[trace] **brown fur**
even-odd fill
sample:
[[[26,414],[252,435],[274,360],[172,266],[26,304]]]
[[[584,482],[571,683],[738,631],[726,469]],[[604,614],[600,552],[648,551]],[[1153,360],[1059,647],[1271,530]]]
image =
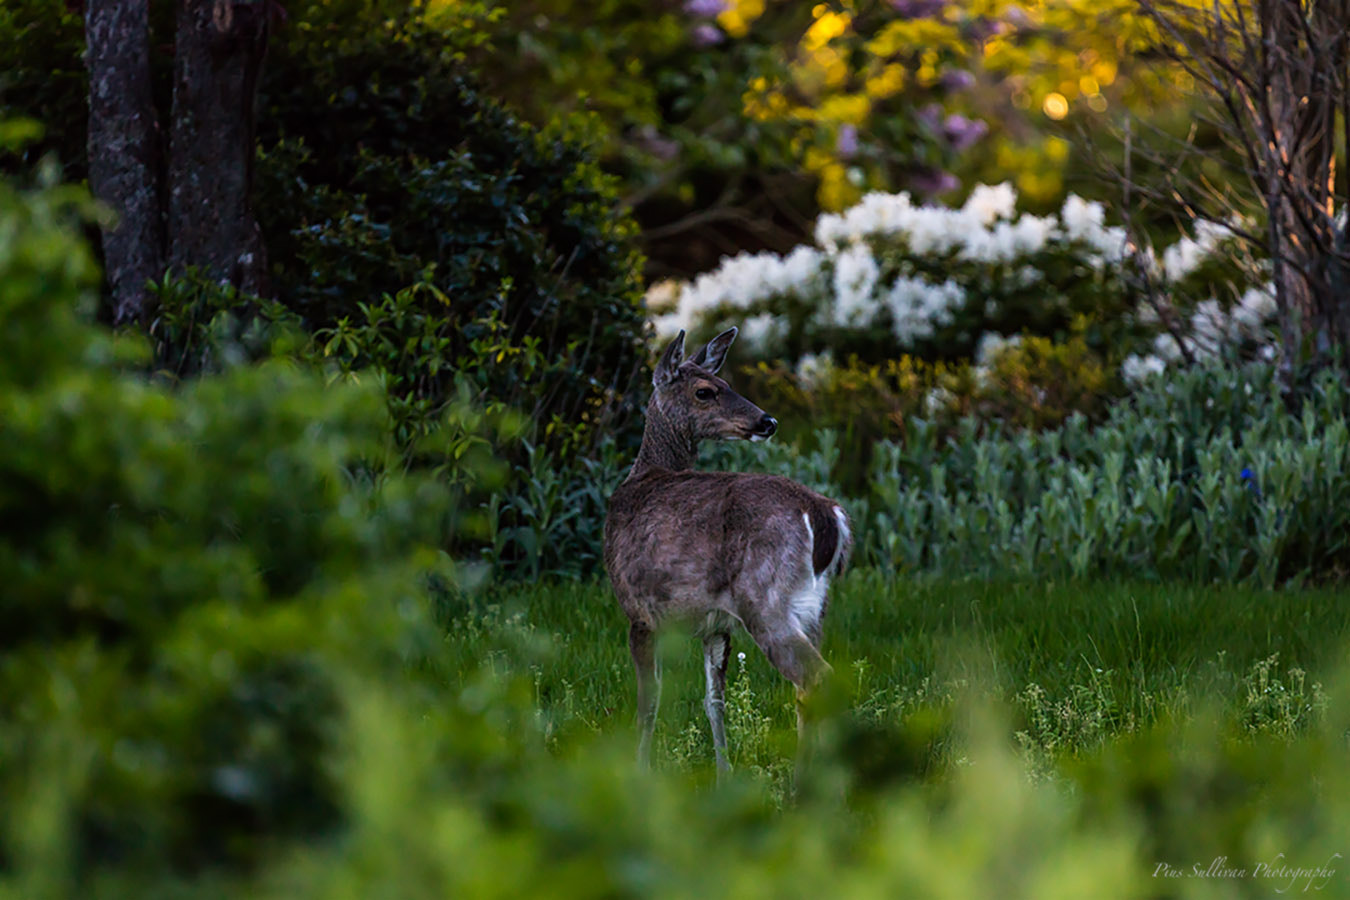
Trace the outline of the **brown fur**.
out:
[[[797,686],[800,698],[828,667],[818,651],[826,603],[827,580],[842,568],[851,543],[844,511],[836,502],[778,475],[691,472],[700,440],[765,438],[775,431],[777,423],[715,376],[735,335],[734,328],[713,340],[689,361],[682,361],[683,334],[666,349],[652,377],[656,390],[651,401],[642,445],[629,476],[611,497],[605,531],[605,564],[618,600],[630,622],[630,647],[638,680],[641,760],[647,758],[659,692],[659,665],[651,649],[652,634],[665,620],[684,619],[698,623],[705,640],[706,710],[712,727],[719,771],[726,768],[721,709],[732,622],[740,622],[780,672]]]
[[[763,474],[680,471],[652,468],[624,482],[612,495],[606,526],[605,564],[629,621],[640,621],[652,628],[671,618],[693,619],[709,611],[703,597],[724,597],[756,558],[751,551],[759,547],[789,547],[802,540],[802,513],[809,515],[815,536],[814,546],[799,548],[811,554],[812,574],[819,576],[834,557],[840,537],[833,501],[783,477]],[[741,617],[726,595],[718,610]]]

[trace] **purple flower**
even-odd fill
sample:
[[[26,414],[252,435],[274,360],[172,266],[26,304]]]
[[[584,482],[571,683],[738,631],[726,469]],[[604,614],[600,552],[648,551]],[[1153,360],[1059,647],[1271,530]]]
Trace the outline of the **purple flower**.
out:
[[[1000,21],[983,17],[979,17],[972,20],[966,25],[965,32],[969,39],[976,42],[982,42],[1005,29],[1006,24]]]
[[[955,151],[961,151],[968,148],[984,136],[988,129],[987,123],[981,120],[972,120],[960,114],[954,114],[947,117],[943,124],[943,133]]]
[[[725,34],[718,28],[712,24],[704,23],[695,27],[693,31],[693,40],[696,45],[702,47],[714,46],[724,42]]]
[[[927,196],[932,196],[952,190],[959,186],[959,180],[951,173],[935,169],[929,169],[911,175],[909,180],[912,187],[918,192]]]
[[[946,0],[889,0],[890,4],[900,18],[906,19],[929,18],[942,12],[946,5]]]
[[[692,16],[702,18],[713,18],[730,8],[728,0],[686,0],[684,7],[685,12]]]
[[[935,132],[939,131],[942,114],[942,109],[937,103],[930,103],[920,108],[916,114],[916,120],[930,131]]]
[[[850,124],[844,124],[839,128],[836,143],[836,151],[840,157],[846,159],[855,155],[859,149],[859,144],[857,126]]]
[[[944,89],[955,92],[967,90],[975,84],[976,80],[975,76],[967,70],[955,69],[946,72],[941,76],[940,83]]]
[[[1240,477],[1245,481],[1250,481],[1254,478],[1254,474],[1250,468],[1245,467],[1241,470]]]

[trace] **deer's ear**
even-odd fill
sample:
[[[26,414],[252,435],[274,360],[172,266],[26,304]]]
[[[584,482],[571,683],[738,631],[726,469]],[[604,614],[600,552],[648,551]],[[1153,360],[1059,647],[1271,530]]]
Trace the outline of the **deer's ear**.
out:
[[[681,330],[675,339],[667,346],[655,368],[653,375],[653,385],[661,387],[670,383],[678,377],[678,370],[683,360],[683,348],[685,332]]]
[[[738,333],[738,329],[733,327],[714,338],[693,357],[692,362],[710,373],[715,374],[724,364],[727,354]]]

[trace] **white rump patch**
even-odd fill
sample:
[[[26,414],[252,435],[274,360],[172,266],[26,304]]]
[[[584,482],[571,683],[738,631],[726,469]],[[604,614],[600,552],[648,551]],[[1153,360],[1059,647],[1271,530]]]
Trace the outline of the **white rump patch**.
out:
[[[833,511],[837,520],[839,533],[834,555],[825,571],[825,575],[830,575],[837,570],[843,551],[851,536],[849,531],[846,513],[841,506],[834,506]]]
[[[806,632],[813,628],[820,620],[828,586],[829,568],[817,578],[811,561],[814,551],[814,532],[807,512],[802,512],[802,518],[806,533],[806,570],[807,576],[798,590],[789,597],[789,612],[794,624],[799,630]]]

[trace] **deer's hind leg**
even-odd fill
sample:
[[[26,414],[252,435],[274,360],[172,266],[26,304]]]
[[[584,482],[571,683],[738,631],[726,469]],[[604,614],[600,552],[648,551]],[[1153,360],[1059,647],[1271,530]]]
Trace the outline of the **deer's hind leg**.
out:
[[[706,634],[703,639],[706,685],[705,708],[712,734],[718,775],[729,770],[723,717],[725,706],[725,681],[731,642],[730,634],[724,630]]]
[[[640,767],[649,768],[651,745],[659,703],[661,684],[660,664],[655,652],[653,630],[645,624],[634,622],[630,626],[629,643],[637,681],[637,705],[639,736],[637,759]]]
[[[743,585],[754,590],[740,592],[738,607],[747,630],[772,664],[795,687],[798,737],[794,782],[798,782],[814,754],[814,743],[808,715],[808,701],[812,690],[831,668],[817,649],[818,622],[809,617],[804,621],[801,612],[805,607],[801,593],[808,587],[807,581],[788,585],[786,589],[766,578],[767,584]],[[809,587],[818,587],[813,580]]]

